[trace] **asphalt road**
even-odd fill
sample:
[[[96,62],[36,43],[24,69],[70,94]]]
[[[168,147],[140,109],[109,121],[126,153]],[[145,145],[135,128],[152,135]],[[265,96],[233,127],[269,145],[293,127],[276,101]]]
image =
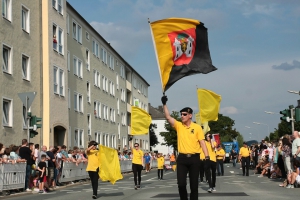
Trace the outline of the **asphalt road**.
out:
[[[290,189],[282,188],[278,186],[281,182],[277,180],[268,179],[267,177],[259,178],[251,172],[249,177],[241,176],[241,168],[234,168],[229,164],[225,164],[225,176],[217,176],[217,181],[216,192],[211,193],[207,193],[208,185],[206,184],[199,184],[199,199],[207,198],[213,200],[217,199],[228,200],[251,200],[261,199],[265,200],[288,199],[297,199],[300,195],[300,188]],[[157,170],[155,169],[148,173],[142,172],[142,180],[141,189],[134,190],[133,176],[131,173],[127,174],[124,174],[124,178],[113,185],[108,182],[103,182],[99,181],[98,199],[105,200],[160,200],[164,199],[169,200],[179,200],[176,177],[176,172],[168,171],[164,173],[164,180],[157,180]],[[88,182],[61,187],[46,194],[34,194],[26,192],[21,193],[4,197],[0,197],[1,199],[20,200],[83,200],[92,199],[92,191],[90,183]]]

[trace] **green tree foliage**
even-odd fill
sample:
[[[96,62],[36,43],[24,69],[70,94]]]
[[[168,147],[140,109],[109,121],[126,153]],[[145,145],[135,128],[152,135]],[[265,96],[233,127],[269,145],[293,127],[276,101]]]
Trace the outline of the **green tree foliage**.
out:
[[[264,140],[269,142],[270,140],[268,136],[266,136]]]
[[[292,134],[292,129],[291,122],[282,121],[278,124],[278,128],[275,128],[274,132],[271,132],[269,136],[270,141],[276,141],[281,137],[287,134],[290,135]],[[295,122],[294,125],[294,130],[300,130],[300,122]]]
[[[235,125],[235,121],[231,119],[231,118],[227,116],[223,116],[222,114],[218,114],[218,121],[213,121],[209,122],[210,132],[210,133],[214,134],[215,133],[219,133],[221,141],[222,142],[230,142],[237,138],[238,136],[242,136],[241,135],[235,128],[232,127]]]
[[[175,129],[166,121],[165,126],[165,130],[166,128],[167,132],[160,132],[160,135],[163,137],[165,142],[163,143],[161,145],[172,146],[176,152],[177,150],[177,133]],[[172,117],[178,121],[181,121],[181,116],[180,118],[179,112],[177,112],[173,111],[171,115],[171,117]]]
[[[159,145],[158,139],[155,133],[154,129],[158,128],[157,127],[157,124],[155,124],[151,123],[149,127],[150,141],[150,146],[154,146],[155,147],[158,143]]]
[[[242,147],[243,145],[244,139],[242,135],[240,134],[239,134],[236,139],[237,139],[237,141],[239,145],[239,147]]]

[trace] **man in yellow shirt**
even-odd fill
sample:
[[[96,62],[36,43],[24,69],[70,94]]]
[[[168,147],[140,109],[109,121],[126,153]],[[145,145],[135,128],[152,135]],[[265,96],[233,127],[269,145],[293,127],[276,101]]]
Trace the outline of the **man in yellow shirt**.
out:
[[[250,149],[247,145],[245,141],[243,144],[243,147],[240,148],[239,155],[239,160],[241,161],[243,173],[243,176],[245,176],[245,168],[246,170],[246,176],[249,176],[249,172],[250,160],[251,153]]]
[[[188,198],[186,185],[187,173],[189,174],[190,186],[191,193],[190,194],[190,200],[198,200],[198,179],[199,175],[200,155],[200,148],[202,148],[205,156],[205,162],[209,162],[210,158],[208,153],[204,139],[204,134],[200,125],[192,122],[193,110],[188,107],[184,108],[180,111],[182,123],[171,117],[168,109],[166,105],[167,100],[168,100],[166,96],[163,96],[161,99],[163,106],[164,113],[165,117],[171,126],[174,127],[177,132],[177,136],[178,150],[179,154],[177,158],[177,175],[179,194],[181,200],[187,200]]]
[[[224,175],[224,164],[223,164],[225,156],[225,152],[222,148],[220,144],[219,146],[218,144],[216,154],[217,162],[217,166],[218,176],[222,175],[223,177]]]
[[[90,141],[86,150],[87,158],[88,158],[88,162],[86,170],[88,172],[91,182],[93,191],[93,195],[92,197],[93,199],[97,199],[98,184],[99,174],[98,176],[99,170],[99,155],[98,157],[99,150],[96,149],[98,143],[94,141]]]

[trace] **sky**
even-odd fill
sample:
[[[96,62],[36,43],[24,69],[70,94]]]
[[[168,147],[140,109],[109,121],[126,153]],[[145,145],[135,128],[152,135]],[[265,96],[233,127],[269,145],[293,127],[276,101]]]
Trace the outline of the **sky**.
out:
[[[209,48],[213,65],[219,69],[208,74],[198,74],[182,78],[166,91],[169,100],[167,104],[170,111],[178,111],[187,106],[192,107],[196,113],[198,108],[196,88],[204,88],[213,91],[223,97],[220,108],[220,113],[231,118],[235,121],[235,128],[244,136],[244,140],[262,139],[277,128],[280,121],[279,111],[286,109],[290,105],[296,106],[300,95],[287,92],[289,90],[300,91],[300,1],[294,0],[169,0],[67,0],[111,45],[150,85],[148,92],[149,103],[154,107],[161,105],[162,88],[150,30],[148,22],[148,17],[152,21],[173,17],[196,19],[203,23],[208,30]],[[275,114],[268,114],[263,111],[275,112]],[[252,122],[260,122],[260,126]]]

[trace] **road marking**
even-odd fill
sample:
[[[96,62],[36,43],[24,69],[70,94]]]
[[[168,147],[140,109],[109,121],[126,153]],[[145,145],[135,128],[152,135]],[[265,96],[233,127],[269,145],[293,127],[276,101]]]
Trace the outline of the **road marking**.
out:
[[[268,182],[260,182],[263,183],[270,183]]]
[[[61,191],[70,192],[75,190],[59,190]]]
[[[234,171],[229,171],[230,173],[234,173]]]
[[[69,193],[78,193],[82,191],[73,191],[71,192],[66,192]]]
[[[159,188],[166,188],[171,187],[173,186],[163,186],[161,187]]]
[[[244,181],[231,181],[234,182],[246,182]]]

